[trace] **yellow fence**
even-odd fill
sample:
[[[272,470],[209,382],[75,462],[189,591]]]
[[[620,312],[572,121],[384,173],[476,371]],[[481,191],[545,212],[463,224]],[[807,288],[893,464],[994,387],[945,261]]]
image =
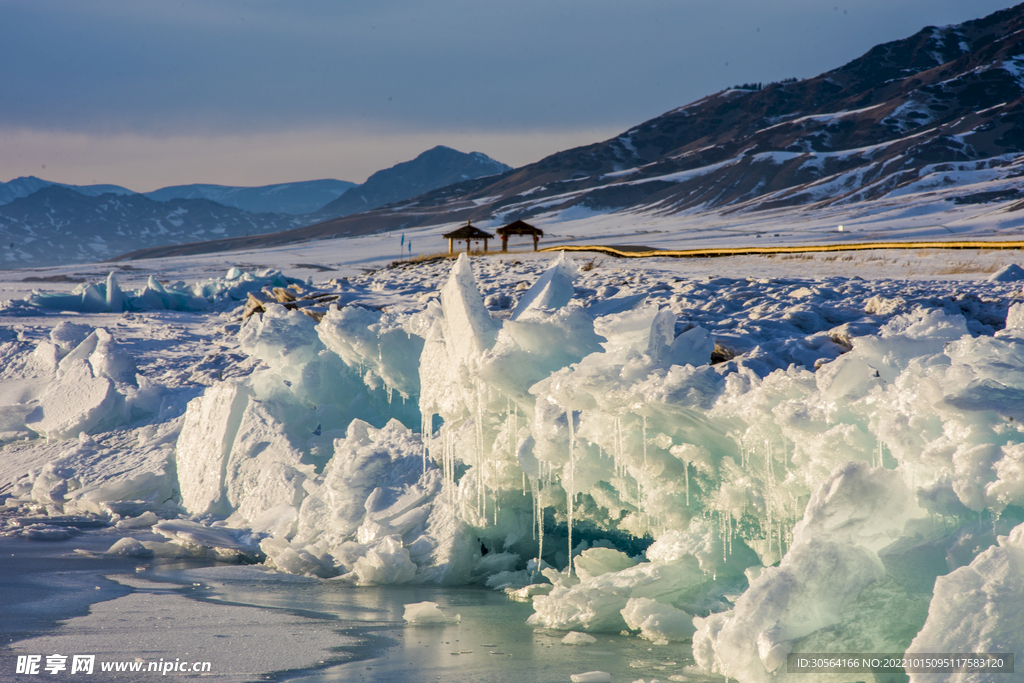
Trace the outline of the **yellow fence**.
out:
[[[905,249],[997,249],[1001,250],[1024,249],[1024,241],[921,241],[917,242],[885,242],[859,243],[853,242],[824,245],[805,245],[793,246],[718,248],[679,250],[624,251],[615,247],[600,245],[578,246],[549,246],[539,251],[595,252],[617,257],[630,258],[660,257],[673,258],[706,258],[745,255],[763,255],[826,252]]]

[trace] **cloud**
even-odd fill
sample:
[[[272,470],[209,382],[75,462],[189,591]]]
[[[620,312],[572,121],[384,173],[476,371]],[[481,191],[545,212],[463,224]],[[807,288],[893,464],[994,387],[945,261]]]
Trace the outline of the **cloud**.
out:
[[[92,164],[99,182],[160,182],[202,168],[205,181],[229,183],[229,178],[256,178],[251,169],[232,167],[232,157],[269,173],[259,184],[283,179],[285,170],[304,178],[325,175],[353,179],[438,144],[475,147],[515,166],[583,141],[595,141],[736,83],[812,76],[851,60],[878,43],[911,35],[924,25],[963,21],[1011,4],[1005,0],[903,0],[863,0],[850,6],[815,0],[723,0],[715,4],[693,0],[519,0],[511,4],[463,0],[355,2],[351,0],[159,0],[0,0],[0,64],[6,64],[0,109],[7,142],[19,136],[20,167],[8,146],[1,164],[8,176],[39,172],[43,156],[78,177]],[[328,143],[329,154],[312,142],[322,132],[359,138]],[[310,162],[304,170],[299,163],[299,148]],[[494,141],[492,150],[472,140]],[[539,152],[541,139],[553,145]]]
[[[1,4],[0,63],[20,65],[6,71],[0,118],[4,123],[103,131],[230,131],[332,124],[339,121],[388,122],[401,126],[548,127],[617,125],[626,127],[740,81],[812,76],[866,51],[878,41],[904,37],[929,21],[945,18],[960,0],[907,0],[897,9],[878,0],[864,0],[849,15],[834,11],[832,4],[802,0],[725,0],[717,4],[683,0],[521,0],[515,3],[489,3],[467,0],[352,2],[322,0],[288,3],[254,0],[139,2],[135,0],[8,0]],[[979,0],[959,13],[961,20],[1006,3],[995,0]]]

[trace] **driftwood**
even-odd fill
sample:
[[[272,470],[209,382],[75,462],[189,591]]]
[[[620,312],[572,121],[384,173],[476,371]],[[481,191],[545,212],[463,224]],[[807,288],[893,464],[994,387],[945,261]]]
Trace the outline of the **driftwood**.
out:
[[[297,294],[302,294],[302,290],[293,284],[290,288],[275,287],[269,292],[265,289],[260,292],[249,292],[243,315],[243,322],[256,313],[263,314],[269,305],[282,305],[289,310],[298,310],[319,322],[329,309],[329,304],[339,301],[340,295],[333,292],[314,291],[297,297],[288,289],[295,289]]]

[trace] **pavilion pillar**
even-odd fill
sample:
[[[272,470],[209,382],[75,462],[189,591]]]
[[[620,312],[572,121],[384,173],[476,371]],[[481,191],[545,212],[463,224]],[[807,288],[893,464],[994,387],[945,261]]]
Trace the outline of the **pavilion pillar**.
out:
[[[453,254],[454,252],[454,248],[453,244],[454,240],[451,238],[448,239],[449,245],[449,254]]]
[[[539,236],[535,234],[533,236],[533,241],[534,245],[533,250],[537,252],[538,248]]]
[[[508,240],[508,236],[503,234],[499,237],[501,237],[501,252],[507,252]]]

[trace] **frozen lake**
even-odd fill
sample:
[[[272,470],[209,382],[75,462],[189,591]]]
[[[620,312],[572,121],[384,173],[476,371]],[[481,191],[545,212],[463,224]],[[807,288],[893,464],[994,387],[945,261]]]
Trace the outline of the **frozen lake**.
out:
[[[596,634],[596,643],[572,646],[562,644],[565,632],[527,626],[531,605],[509,600],[503,593],[480,588],[442,588],[422,586],[356,586],[265,571],[260,567],[173,561],[141,562],[132,559],[89,556],[74,549],[106,548],[111,537],[87,533],[67,542],[43,543],[19,539],[0,539],[6,578],[0,588],[4,608],[0,628],[7,650],[0,659],[2,678],[13,672],[18,654],[97,654],[97,662],[142,659],[148,661],[183,659],[211,662],[211,672],[216,680],[358,681],[547,682],[569,681],[572,674],[596,670],[610,673],[614,682],[639,679],[712,680],[682,669],[693,663],[689,644],[658,645],[620,634]],[[403,621],[404,604],[434,601],[447,616],[461,615],[459,623],[415,625]],[[123,675],[105,673],[103,680],[122,680]],[[154,623],[156,619],[167,621],[162,634]],[[274,672],[274,660],[289,665]],[[149,623],[139,614],[149,609]]]
[[[784,665],[786,652],[1013,651],[1020,641],[1018,564],[1024,541],[1024,494],[1021,488],[1024,309],[1019,268],[1005,252],[925,252],[686,261],[532,258],[437,261],[327,279],[316,286],[342,303],[318,320],[274,303],[242,325],[244,291],[315,287],[305,279],[200,262],[180,277],[209,279],[191,286],[166,277],[181,264],[125,273],[124,288],[89,271],[34,295],[14,276],[0,318],[0,548],[5,578],[0,584],[0,680],[27,662],[92,655],[104,681],[139,680],[130,666],[171,666],[167,680],[195,679],[178,666],[204,666],[217,681],[569,681],[573,674],[604,670],[616,682],[753,680]],[[539,555],[552,567],[550,595],[523,604],[481,585],[517,589],[538,579],[527,564]],[[458,623],[407,625],[405,605],[430,601]],[[983,582],[987,603],[979,608],[959,598],[974,579]],[[586,631],[595,639],[582,646],[562,644],[569,631]],[[290,252],[264,261],[296,269]],[[211,564],[228,556],[264,566]],[[571,547],[577,576],[566,570]]]

